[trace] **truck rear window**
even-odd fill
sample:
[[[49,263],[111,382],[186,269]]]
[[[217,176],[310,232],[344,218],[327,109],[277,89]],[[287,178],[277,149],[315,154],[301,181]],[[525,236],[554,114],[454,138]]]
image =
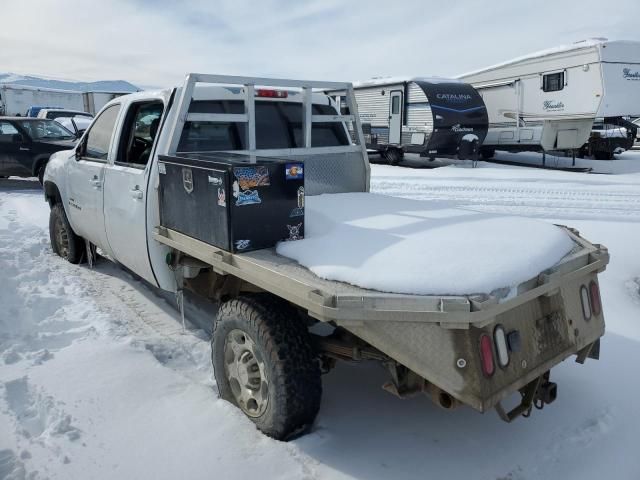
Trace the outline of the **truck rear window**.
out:
[[[303,148],[302,106],[300,103],[286,102],[256,101],[256,145],[258,149]],[[178,150],[183,152],[196,151],[246,150],[246,124],[231,122],[226,123],[214,122],[186,122],[179,143]],[[319,147],[348,145],[350,142],[341,123],[334,122],[314,123],[312,129],[312,147]],[[209,100],[205,101],[193,101],[188,110],[192,113],[243,113],[244,105],[242,101],[230,100]],[[312,104],[313,114],[324,115],[335,115],[336,111],[329,105]]]

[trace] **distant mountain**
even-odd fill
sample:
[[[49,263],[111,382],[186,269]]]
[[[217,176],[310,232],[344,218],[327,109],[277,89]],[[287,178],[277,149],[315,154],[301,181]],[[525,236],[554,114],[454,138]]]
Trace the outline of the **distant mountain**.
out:
[[[89,82],[80,82],[50,79],[27,75],[21,75],[10,73],[0,73],[0,84],[5,84],[20,85],[38,88],[43,88],[69,90],[84,92],[89,91],[127,92],[135,92],[140,90],[138,87],[124,80],[112,80]]]

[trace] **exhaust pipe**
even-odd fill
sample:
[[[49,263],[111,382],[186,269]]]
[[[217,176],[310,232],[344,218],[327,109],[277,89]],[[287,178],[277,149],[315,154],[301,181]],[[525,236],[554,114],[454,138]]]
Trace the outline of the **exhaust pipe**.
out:
[[[434,404],[446,410],[453,410],[459,406],[459,401],[445,391],[434,385],[430,383],[426,383],[423,389],[424,393],[428,395]]]

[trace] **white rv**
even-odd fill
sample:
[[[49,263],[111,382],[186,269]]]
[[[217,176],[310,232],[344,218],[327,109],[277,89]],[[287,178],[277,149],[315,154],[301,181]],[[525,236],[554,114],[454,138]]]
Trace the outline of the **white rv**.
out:
[[[477,159],[479,148],[487,133],[488,123],[487,111],[482,99],[472,86],[459,80],[433,77],[429,78],[383,78],[353,83],[354,90],[367,148],[379,152],[391,165],[401,161],[405,152],[417,153],[432,159],[436,156],[456,156],[461,159]],[[337,101],[344,113],[344,102],[345,92],[331,91],[326,93]]]
[[[489,112],[489,130],[481,151],[483,157],[490,158],[496,149],[512,151],[577,151],[587,144],[595,118],[602,118],[607,125],[634,128],[626,118],[640,116],[640,41],[612,41],[596,38],[535,53],[458,77],[473,85],[483,98]],[[599,153],[600,144],[589,142],[593,154]]]

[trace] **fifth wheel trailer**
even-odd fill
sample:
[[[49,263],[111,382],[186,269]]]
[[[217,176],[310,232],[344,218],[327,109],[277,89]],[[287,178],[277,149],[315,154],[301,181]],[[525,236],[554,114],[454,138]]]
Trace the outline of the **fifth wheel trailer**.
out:
[[[484,99],[489,115],[489,130],[482,149],[483,156],[490,158],[496,149],[511,151],[577,151],[589,142],[594,142],[596,137],[590,139],[595,118],[603,118],[605,124],[625,127],[635,135],[635,127],[626,119],[640,116],[640,41],[611,41],[598,37],[538,52],[477,71],[461,75],[460,79],[473,85]]]
[[[429,78],[383,78],[353,83],[360,118],[365,134],[367,148],[379,152],[392,164],[399,162],[405,152],[416,153],[432,159],[436,156],[456,156],[461,159],[477,159],[479,148],[486,135],[488,126],[487,112],[482,99],[472,86],[459,80],[433,77]],[[344,111],[344,91],[326,92],[337,101]]]

